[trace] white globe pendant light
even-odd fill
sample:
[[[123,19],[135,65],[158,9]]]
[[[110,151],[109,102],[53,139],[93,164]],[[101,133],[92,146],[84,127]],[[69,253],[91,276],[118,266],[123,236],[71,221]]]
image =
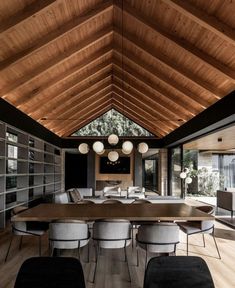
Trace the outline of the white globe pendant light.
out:
[[[104,154],[105,150],[104,148],[101,152],[100,152],[96,154],[100,155]]]
[[[143,154],[147,152],[148,151],[148,147],[147,143],[143,142],[142,142],[138,144],[138,148],[137,148],[139,153],[142,153]]]
[[[192,178],[188,176],[187,178],[186,176],[185,182],[188,184],[192,183]]]
[[[130,154],[131,152],[130,151],[126,151],[122,149],[122,153],[126,155]]]
[[[116,145],[119,141],[119,140],[118,136],[114,134],[110,134],[108,138],[108,143],[111,145]]]
[[[119,157],[119,155],[117,151],[110,151],[108,154],[108,159],[113,162],[117,161]]]
[[[132,152],[133,146],[132,142],[128,141],[125,141],[122,145],[122,150],[124,154],[130,154]]]
[[[181,172],[180,174],[180,178],[183,179],[184,179],[188,176],[187,175],[185,172]]]
[[[104,150],[104,146],[102,142],[98,141],[97,141],[93,143],[93,149],[96,153],[100,153]]]
[[[79,152],[82,154],[87,154],[89,151],[89,147],[87,143],[81,143],[78,147]]]

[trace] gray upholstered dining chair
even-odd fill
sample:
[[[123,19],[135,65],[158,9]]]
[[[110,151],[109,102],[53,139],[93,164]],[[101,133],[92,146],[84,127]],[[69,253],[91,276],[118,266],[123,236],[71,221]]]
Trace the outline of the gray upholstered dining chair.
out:
[[[138,229],[138,232],[136,236],[137,250],[137,266],[139,266],[138,247],[142,248],[146,251],[145,266],[146,268],[148,257],[148,252],[162,254],[171,254],[175,255],[176,250],[176,246],[179,242],[179,229],[178,225],[174,223],[159,222],[157,223],[142,224]]]
[[[139,225],[143,224],[143,222],[131,221],[132,229],[131,227],[132,241],[132,249],[134,245],[133,246],[134,242],[134,229],[136,229],[140,226]],[[136,199],[130,204],[151,204],[151,202],[149,200],[145,199]]]
[[[86,288],[85,281],[82,266],[79,260],[75,258],[69,257],[33,257],[25,260],[20,268],[19,272],[18,272],[14,288],[33,288],[42,288]]]
[[[120,219],[102,219],[94,222],[93,228],[93,237],[96,253],[95,269],[93,279],[93,284],[95,281],[96,271],[98,263],[99,250],[100,248],[107,249],[116,249],[123,248],[125,255],[125,262],[127,262],[127,265],[129,277],[130,280],[130,274],[127,256],[126,253],[126,248],[131,242],[131,225],[128,220]]]
[[[188,254],[188,248],[189,244],[188,237],[189,235],[198,234],[202,234],[203,238],[203,244],[205,248],[205,239],[204,234],[208,234],[212,235],[215,245],[218,255],[219,259],[221,259],[221,257],[214,233],[214,220],[204,220],[202,221],[195,221],[179,222],[177,223],[182,231],[187,235],[187,239],[186,244],[187,248],[187,256]],[[211,206],[200,206],[195,208],[199,210],[206,213],[211,214],[214,212],[214,208]]]
[[[20,242],[19,249],[21,249],[23,238],[23,236],[34,236],[38,237],[39,243],[39,256],[41,256],[41,237],[46,231],[48,227],[45,227],[48,225],[40,225],[44,223],[34,223],[22,221],[14,221],[16,222],[12,222],[12,234],[5,258],[5,262],[6,262],[10,251],[11,246],[14,236],[20,236]],[[28,207],[23,206],[20,206],[13,208],[11,212],[11,216],[14,216],[28,209]]]
[[[80,248],[85,246],[89,243],[90,234],[88,230],[88,225],[85,221],[69,219],[60,219],[62,220],[57,220],[50,223],[49,228],[49,242],[51,253],[51,255],[53,255],[54,249],[77,249],[78,255],[80,258]],[[88,262],[89,260],[89,244],[88,246]]]
[[[204,288],[215,288],[211,274],[209,269],[205,261],[201,257],[193,256],[179,256],[171,257],[163,256],[161,257],[155,257],[151,259],[148,263],[146,271],[145,270],[144,284],[143,288],[162,288],[166,287],[173,288],[185,287]]]
[[[102,203],[105,204],[124,204],[122,202],[116,199],[109,199],[107,200],[106,200]]]

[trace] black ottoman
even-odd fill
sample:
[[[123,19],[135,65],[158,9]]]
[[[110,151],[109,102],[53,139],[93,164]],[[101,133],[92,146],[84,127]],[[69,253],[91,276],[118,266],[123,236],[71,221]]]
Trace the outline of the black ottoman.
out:
[[[83,272],[81,264],[78,259],[69,257],[32,257],[34,258],[27,259],[22,265],[18,273],[17,277],[14,288],[79,288],[85,288],[85,284]]]
[[[206,263],[202,258],[194,256],[168,256],[164,257],[156,257],[151,259],[148,264],[145,274],[144,284],[144,288],[208,288],[214,288],[214,284],[210,272]]]

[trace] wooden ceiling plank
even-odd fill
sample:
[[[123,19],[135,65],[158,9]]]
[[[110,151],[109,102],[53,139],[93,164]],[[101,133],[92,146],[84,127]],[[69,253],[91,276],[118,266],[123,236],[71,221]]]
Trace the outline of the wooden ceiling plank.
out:
[[[45,97],[40,97],[36,103],[29,105],[28,109],[25,109],[26,113],[29,113],[31,117],[32,117],[37,120],[41,119],[40,118],[45,116],[49,111],[53,110],[53,107],[57,104],[58,106],[57,100],[61,101],[64,99],[65,101],[68,96],[67,92],[71,91],[73,96],[74,92],[75,94],[74,90],[77,86],[79,88],[83,82],[87,82],[89,79],[89,82],[85,88],[86,89],[93,85],[96,81],[97,83],[97,77],[100,81],[101,76],[104,78],[111,74],[107,72],[109,72],[111,65],[111,64],[106,62],[102,64],[104,65],[98,65],[94,68],[93,72],[87,73],[77,78],[69,85],[65,85],[60,88],[62,89],[57,90],[55,94],[48,93]],[[84,88],[78,90],[77,92],[76,90],[76,94],[80,93],[84,91]],[[41,104],[37,102],[41,102],[46,103],[46,105],[42,107],[39,105]]]
[[[7,18],[7,20],[6,20],[0,24],[0,33],[10,32],[9,31],[10,29],[21,23],[38,13],[43,11],[43,10],[47,9],[53,4],[58,1],[54,0],[43,0],[37,1],[37,0],[27,6],[22,10],[17,13],[17,14]]]
[[[164,111],[165,114],[170,116],[172,118],[176,117],[185,121],[189,119],[194,115],[193,113],[189,113],[189,110],[183,106],[180,106],[173,101],[169,99],[169,102],[164,101],[158,97],[159,93],[158,92],[154,93],[151,93],[145,89],[141,82],[138,84],[134,82],[129,78],[125,77],[127,79],[123,79],[121,73],[114,70],[114,79],[113,84],[115,84],[119,85],[118,81],[114,82],[116,78],[119,82],[124,84],[125,90],[126,91],[130,90],[132,95],[136,97],[137,98],[143,97],[142,100],[145,101],[149,102],[151,106],[152,106],[159,110]],[[173,104],[176,108],[172,109],[169,105],[169,104]]]
[[[155,129],[151,123],[147,123],[144,118],[143,120],[141,115],[137,115],[134,111],[129,111],[128,107],[125,111],[122,111],[122,106],[118,101],[114,100],[112,100],[112,107],[117,110],[117,111],[121,113],[126,117],[133,121],[148,131],[154,135],[159,138],[162,138],[164,135],[160,133],[160,132]]]
[[[134,55],[126,50],[122,51],[122,49],[116,47],[114,51],[114,52],[119,54],[121,56],[123,55],[125,59],[131,61],[134,65],[138,66],[143,70],[152,76],[156,78],[166,85],[170,86],[171,87],[178,92],[184,95],[183,96],[183,97],[188,98],[198,104],[200,104],[203,109],[206,109],[211,104],[207,102],[207,101],[195,94],[185,87],[181,85],[180,86],[177,82],[170,78],[166,76],[162,73],[160,72],[154,67],[145,63],[138,58],[133,56]]]
[[[173,44],[174,45],[183,50],[187,53],[195,57],[211,68],[225,77],[230,80],[235,81],[235,72],[208,54],[206,54],[195,46],[186,41],[175,36],[171,34],[164,30],[165,29],[158,24],[155,24],[149,17],[145,16],[133,7],[126,2],[123,6],[124,11],[157,34]],[[218,89],[214,88],[214,94],[218,96],[222,97],[221,93]],[[119,2],[115,1],[115,7],[122,10]]]
[[[155,110],[150,108],[149,106],[142,102],[137,99],[131,95],[123,91],[118,87],[114,85],[113,93],[115,93],[115,100],[117,96],[121,103],[122,102],[125,107],[128,106],[129,108],[132,107],[136,107],[135,110],[137,111],[141,111],[142,115],[146,115],[147,119],[153,123],[153,125],[160,125],[164,132],[169,132],[169,130],[173,131],[174,129],[179,127],[180,125],[175,122],[171,121],[167,121],[169,120],[163,115],[159,113]],[[163,130],[166,129],[168,130]]]
[[[91,97],[96,97],[97,94],[104,93],[111,90],[111,83],[110,79],[105,79],[105,81],[99,81],[98,86],[98,87],[89,90],[91,90],[91,91],[83,93],[82,97],[75,97],[70,101],[66,101],[65,105],[59,107],[47,115],[48,118],[52,118],[56,119],[58,114],[59,116],[63,118],[69,118],[71,114],[76,113],[76,111],[81,103],[85,101]]]
[[[13,83],[6,86],[0,91],[0,97],[5,98],[7,97],[7,94],[11,93],[21,86],[22,86],[28,83],[37,78],[42,74],[57,66],[58,65],[63,63],[74,56],[75,55],[81,52],[94,45],[101,40],[113,34],[113,27],[109,26],[93,34],[89,37],[77,45],[72,48],[68,51],[65,51],[55,58],[42,65],[41,66],[15,81]]]
[[[172,70],[181,76],[182,76],[188,80],[192,84],[197,86],[201,89],[203,89],[211,95],[217,99],[221,98],[213,92],[214,88],[205,81],[196,75],[191,72],[190,70],[186,69],[182,66],[178,65],[173,61],[171,60],[165,55],[159,51],[155,51],[154,49],[148,47],[148,45],[143,44],[143,42],[139,39],[138,39],[129,33],[125,31],[122,32],[120,28],[114,27],[114,31],[117,36],[122,37],[127,41],[136,47],[136,48],[149,55],[157,62],[162,64],[169,69]]]
[[[178,127],[181,125],[175,123],[179,122],[177,117],[175,117],[170,120],[168,115],[157,109],[152,105],[146,101],[146,102],[141,99],[143,98],[137,98],[136,96],[129,92],[125,90],[122,90],[122,88],[117,82],[113,82],[113,92],[114,92],[119,95],[124,97],[124,103],[127,98],[128,101],[128,99],[134,103],[140,105],[138,106],[147,109],[145,110],[150,112],[155,119],[157,122],[157,120],[162,121],[168,123],[166,122],[172,123],[170,124],[173,125],[168,127],[172,128],[172,126]]]
[[[73,127],[68,130],[61,133],[60,134],[61,137],[66,137],[71,135],[71,134],[85,126],[95,119],[99,117],[108,111],[112,108],[111,104],[111,100],[108,100],[107,103],[103,103],[103,104],[99,106],[95,109],[91,111],[90,110],[87,116],[87,120],[83,120],[85,121],[79,123],[79,125],[75,123]]]
[[[39,89],[35,89],[31,91],[27,94],[23,95],[17,99],[14,103],[15,106],[20,109],[22,108],[24,104],[28,103],[31,99],[40,97],[40,96],[42,92],[59,84],[60,82],[68,80],[71,77],[92,65],[93,65],[98,61],[112,53],[112,46],[108,46],[104,48],[103,48],[96,52],[92,56],[87,58],[83,60],[72,68],[65,72],[60,74],[56,77],[49,81],[44,85],[39,87]]]
[[[210,31],[216,34],[216,35],[232,45],[235,45],[235,34],[233,29],[224,23],[220,21],[214,16],[208,14],[192,5],[187,1],[181,0],[163,0],[166,4],[170,6],[179,12],[192,20],[201,26]]]
[[[60,116],[56,118],[50,120],[46,120],[47,126],[48,129],[53,130],[58,132],[61,129],[69,129],[71,125],[75,122],[77,123],[76,125],[85,120],[86,116],[83,115],[81,120],[80,118],[80,110],[77,110],[74,114],[74,112],[68,117],[62,117]],[[100,95],[102,99],[105,96],[110,95],[111,91],[111,90],[103,92]],[[98,102],[99,102],[98,98],[93,101]],[[90,113],[90,110],[87,109],[87,113]],[[64,126],[64,123],[62,123],[66,121],[66,126]],[[73,106],[69,109],[72,111]],[[76,118],[76,114],[78,118],[77,120]],[[96,107],[98,107],[97,105]],[[90,117],[89,118],[90,120]]]
[[[74,30],[79,28],[83,25],[91,21],[95,18],[112,9],[113,9],[112,1],[108,0],[99,4],[98,5],[79,17],[73,19],[67,23],[63,24],[63,26],[53,31],[47,35],[41,38],[37,43],[33,43],[33,45],[22,51],[5,60],[0,63],[0,71],[7,69],[28,57],[34,53],[44,48],[50,44],[58,40]]]
[[[76,127],[81,122],[83,122],[87,120],[87,114],[88,114],[92,113],[89,111],[92,111],[96,109],[105,103],[106,103],[110,102],[111,98],[111,92],[107,92],[109,93],[105,93],[99,99],[93,100],[93,103],[87,103],[87,108],[89,105],[89,109],[85,109],[82,106],[76,114],[73,114],[72,118],[69,118],[66,127],[64,126],[63,125],[62,121],[58,122],[61,126],[61,129],[65,129],[63,130],[69,129],[74,126],[74,123],[76,123]],[[57,126],[57,129],[59,129],[59,126]],[[61,131],[60,129],[59,131]],[[90,120],[90,117],[89,118]]]
[[[85,110],[86,114],[90,109],[88,107],[92,105],[96,105],[99,102],[104,98],[111,94],[111,89],[105,89],[100,94],[98,93],[99,98],[97,98],[97,93],[88,98],[84,101],[77,107],[76,111],[73,111],[74,110],[73,107],[74,109],[73,105],[71,105],[68,107],[68,111],[72,111],[72,112],[67,116],[63,115],[50,115],[50,117],[46,117],[44,120],[44,118],[39,121],[41,124],[43,121],[47,121],[48,123],[54,121],[62,120],[69,121],[67,120],[71,121],[77,117],[78,117],[76,120],[82,120],[81,116],[80,115]]]
[[[123,99],[122,95],[116,93],[116,91],[113,91],[114,97],[114,99],[122,105],[123,108],[122,108],[124,112],[127,109],[131,110],[133,114],[134,112],[136,113],[142,117],[146,122],[151,123],[152,126],[156,128],[157,126],[159,131],[162,131],[163,134],[166,134],[170,132],[168,131],[172,131],[174,130],[173,128],[168,126],[164,123],[163,122],[159,123],[160,122],[156,123],[156,119],[150,114],[140,106],[140,107],[131,101],[130,101],[127,99],[123,100]],[[126,106],[123,107],[123,104],[124,105]]]
[[[171,101],[178,106],[183,106],[183,108],[186,104],[180,97],[176,97],[172,92],[171,94],[163,89],[155,83],[141,74],[140,74],[127,66],[125,66],[125,70],[123,71],[118,62],[114,60],[113,63],[114,66],[129,77],[136,80],[138,82],[142,83],[142,85],[146,86],[152,90],[156,91],[164,97],[169,101]],[[188,104],[188,105],[187,109],[190,110],[194,117],[197,113],[201,112],[201,110],[200,105],[196,105],[192,103]]]

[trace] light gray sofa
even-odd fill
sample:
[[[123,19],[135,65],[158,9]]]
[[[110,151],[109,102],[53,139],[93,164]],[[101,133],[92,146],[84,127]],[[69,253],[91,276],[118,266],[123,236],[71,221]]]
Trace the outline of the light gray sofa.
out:
[[[56,193],[54,196],[54,201],[55,203],[66,204],[71,202],[70,196],[69,193],[70,190],[73,190],[73,188],[61,193]],[[85,197],[90,196],[92,196],[92,188],[77,188],[82,198],[85,196]]]
[[[227,188],[227,191],[225,191],[217,190],[217,208],[221,208],[227,210],[231,212],[231,217],[233,217],[233,211],[235,211],[235,188]]]

